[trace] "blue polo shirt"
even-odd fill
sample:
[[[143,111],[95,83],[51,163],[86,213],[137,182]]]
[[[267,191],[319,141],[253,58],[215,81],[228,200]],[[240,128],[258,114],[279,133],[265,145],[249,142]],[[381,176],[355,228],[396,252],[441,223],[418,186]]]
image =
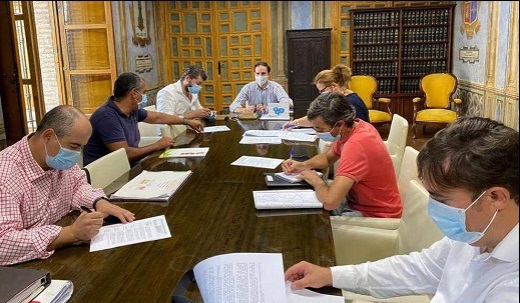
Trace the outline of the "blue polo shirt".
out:
[[[143,109],[139,109],[131,112],[129,116],[122,112],[111,97],[105,103],[93,113],[90,118],[90,122],[92,126],[92,135],[83,150],[83,165],[86,165],[105,155],[109,154],[110,152],[106,145],[115,142],[126,141],[129,147],[137,147],[140,140],[140,134],[138,128],[138,122],[143,121],[147,116],[147,111]]]
[[[356,118],[358,118],[365,121],[366,122],[370,123],[369,116],[369,112],[367,107],[363,100],[361,99],[357,93],[351,93],[346,96],[347,99],[351,105],[355,108],[356,114]]]

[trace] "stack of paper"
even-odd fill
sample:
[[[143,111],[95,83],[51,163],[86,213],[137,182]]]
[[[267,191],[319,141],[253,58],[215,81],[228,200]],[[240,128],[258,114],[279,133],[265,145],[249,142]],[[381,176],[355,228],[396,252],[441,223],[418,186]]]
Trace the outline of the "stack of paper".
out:
[[[284,161],[283,159],[279,159],[263,157],[245,156],[243,156],[231,163],[231,165],[242,166],[273,169],[277,167],[279,165]]]
[[[280,173],[275,173],[275,175],[276,177],[284,180],[290,183],[295,183],[303,181],[299,173],[292,174],[288,174],[284,172],[278,172]],[[321,172],[320,172],[316,172],[321,178],[322,174]]]
[[[202,148],[186,148],[168,149],[163,152],[159,157],[160,158],[175,158],[196,157],[205,157],[209,150],[209,147],[204,147]]]
[[[322,208],[323,204],[318,199],[314,190],[267,190],[263,191],[253,191],[254,202],[256,209],[282,209],[305,208]]]
[[[125,200],[157,201],[162,201],[166,202],[189,176],[193,172],[189,171],[143,171],[143,172],[123,186],[123,187],[111,196],[111,199],[116,200],[120,199]]]
[[[34,299],[31,303],[65,303],[70,299],[73,292],[73,283],[68,280],[55,280],[53,279],[48,287]]]
[[[281,139],[285,140],[296,141],[313,142],[317,139],[315,135],[311,135],[304,133],[300,132],[288,131],[283,131],[281,135],[280,136]]]
[[[263,137],[278,137],[281,135],[282,131],[280,130],[246,130],[248,131],[244,132],[243,136]]]
[[[216,126],[204,127],[204,131],[205,133],[216,132],[226,131],[230,131],[230,130],[227,126],[223,125],[225,126]]]

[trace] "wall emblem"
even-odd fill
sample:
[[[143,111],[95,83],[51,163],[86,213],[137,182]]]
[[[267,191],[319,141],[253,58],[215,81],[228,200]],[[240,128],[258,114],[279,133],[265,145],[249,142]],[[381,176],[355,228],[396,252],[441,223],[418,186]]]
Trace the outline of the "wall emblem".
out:
[[[130,10],[131,20],[133,32],[132,42],[136,45],[143,46],[146,44],[150,44],[151,40],[149,36],[149,18],[150,20],[149,12],[146,8],[146,1],[133,1],[130,6]]]
[[[475,33],[479,32],[481,25],[478,19],[478,14],[480,7],[480,1],[463,1],[461,8],[461,24],[460,31],[463,36],[465,32],[468,39],[472,39]]]

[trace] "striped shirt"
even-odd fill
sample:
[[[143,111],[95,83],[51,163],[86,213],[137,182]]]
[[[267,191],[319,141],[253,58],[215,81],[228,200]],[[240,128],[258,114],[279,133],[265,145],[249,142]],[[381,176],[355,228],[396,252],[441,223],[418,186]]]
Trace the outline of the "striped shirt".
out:
[[[279,103],[286,102],[290,103],[290,107],[293,107],[293,102],[281,85],[273,81],[268,81],[267,85],[264,89],[260,88],[256,82],[251,82],[245,85],[241,90],[229,108],[230,112],[234,112],[236,108],[241,107],[245,107],[247,100],[249,106],[260,104],[266,106],[270,103]]]
[[[98,198],[104,196],[104,192],[100,189],[94,189],[87,183],[83,171],[76,165],[70,169],[62,171],[51,169],[46,171],[41,168],[32,156],[28,143],[28,136],[25,136],[22,140],[0,152],[0,265],[10,265],[34,259],[42,259],[50,257],[54,251],[47,251],[47,248],[58,236],[62,228],[53,224],[73,210],[77,210],[80,206],[93,207],[93,202]]]

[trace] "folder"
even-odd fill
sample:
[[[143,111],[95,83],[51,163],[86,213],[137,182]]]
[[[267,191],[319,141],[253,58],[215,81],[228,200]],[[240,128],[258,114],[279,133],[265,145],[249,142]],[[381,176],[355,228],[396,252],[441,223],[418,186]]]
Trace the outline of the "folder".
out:
[[[0,267],[0,303],[12,303],[29,302],[45,289],[51,283],[50,273],[47,271],[25,268],[4,267]]]

